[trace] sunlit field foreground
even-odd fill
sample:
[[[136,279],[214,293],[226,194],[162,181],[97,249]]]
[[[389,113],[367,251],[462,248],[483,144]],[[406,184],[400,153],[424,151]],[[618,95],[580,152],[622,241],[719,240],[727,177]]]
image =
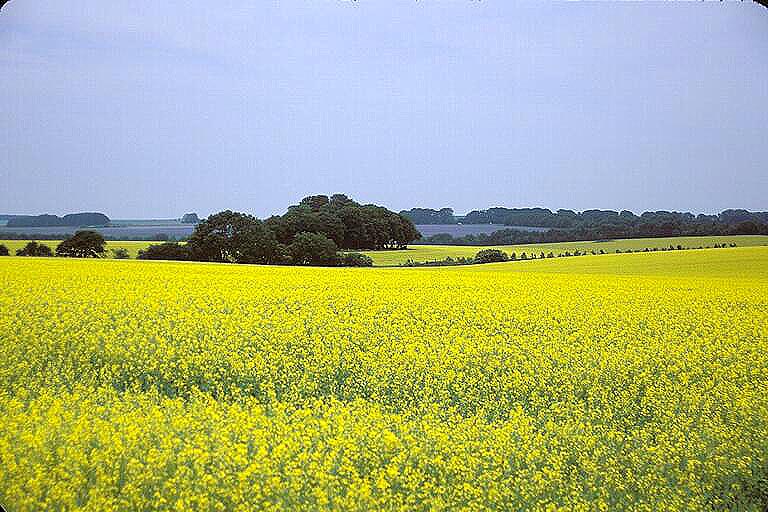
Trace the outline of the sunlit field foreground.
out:
[[[0,501],[10,510],[257,510],[442,510],[763,510],[768,494],[768,247],[578,257],[463,267],[404,269],[356,269],[240,266],[212,264],[20,258],[0,258]]]

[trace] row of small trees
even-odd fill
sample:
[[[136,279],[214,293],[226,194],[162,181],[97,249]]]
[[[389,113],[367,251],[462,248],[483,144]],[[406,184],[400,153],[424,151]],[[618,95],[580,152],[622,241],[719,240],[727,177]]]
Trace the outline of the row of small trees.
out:
[[[498,249],[485,249],[480,251],[473,257],[461,257],[453,258],[449,256],[441,260],[436,260],[420,262],[409,260],[402,265],[410,267],[425,266],[448,266],[492,263],[534,259],[556,258],[590,255],[607,254],[603,249],[589,251],[576,249],[572,251],[565,251],[555,255],[552,251],[546,252],[540,251],[538,255],[534,252],[527,253],[523,252],[518,256],[514,251],[510,254]],[[686,250],[695,249],[736,247],[736,243],[717,243],[711,246],[685,247],[681,245],[664,247],[657,247],[638,249],[615,249],[615,253],[629,253]]]
[[[94,257],[101,257],[105,251],[105,241],[102,235],[93,231],[79,231],[74,235],[64,240],[58,244],[55,250],[55,256],[64,257],[77,257],[81,258]],[[49,257],[54,256],[54,251],[47,245],[39,243],[35,241],[31,241],[21,248],[16,251],[17,256]],[[5,256],[9,255],[9,249],[5,246],[0,244],[0,256]]]

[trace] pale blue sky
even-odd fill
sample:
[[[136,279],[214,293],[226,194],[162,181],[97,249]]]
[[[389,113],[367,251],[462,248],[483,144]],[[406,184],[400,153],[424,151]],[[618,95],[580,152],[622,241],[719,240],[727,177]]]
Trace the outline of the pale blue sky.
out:
[[[175,217],[192,210],[204,215],[227,207],[263,216],[280,211],[306,194],[344,192],[359,200],[400,208],[453,206],[458,212],[497,205],[561,208],[670,209],[710,212],[732,207],[768,210],[768,10],[753,3],[553,3],[461,0],[453,2],[407,1],[193,1],[13,0],[0,13],[0,214],[101,210],[113,217]]]

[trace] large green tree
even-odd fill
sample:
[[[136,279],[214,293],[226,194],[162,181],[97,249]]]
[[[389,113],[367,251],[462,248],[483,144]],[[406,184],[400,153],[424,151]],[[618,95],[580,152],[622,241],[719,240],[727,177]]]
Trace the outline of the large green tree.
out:
[[[303,232],[296,235],[292,243],[289,248],[292,263],[298,265],[333,265],[337,264],[337,247],[335,243],[324,235],[320,233]]]
[[[16,250],[16,256],[29,256],[48,257],[54,255],[50,247],[44,244],[40,244],[35,241],[30,241],[22,248]]]
[[[83,258],[92,257],[96,258],[102,256],[105,251],[105,239],[101,234],[95,231],[83,230],[77,232],[72,236],[59,243],[56,249],[56,256],[65,257],[74,257]]]
[[[246,214],[228,210],[212,215],[197,225],[187,244],[189,249],[191,259],[201,261],[245,263],[272,263],[277,251],[277,241],[272,231],[266,227],[264,223],[252,216]]]
[[[303,232],[322,234],[344,249],[370,249],[403,248],[420,236],[410,219],[380,206],[359,204],[343,194],[335,194],[330,197],[323,195],[308,196],[301,200],[298,205],[291,206],[284,215],[270,217],[264,224],[272,231],[279,242],[287,245],[291,244],[297,234]]]
[[[158,244],[154,244],[138,252],[137,258],[147,260],[176,260],[185,261],[190,258],[190,252],[187,246],[176,243],[167,242],[169,243]]]

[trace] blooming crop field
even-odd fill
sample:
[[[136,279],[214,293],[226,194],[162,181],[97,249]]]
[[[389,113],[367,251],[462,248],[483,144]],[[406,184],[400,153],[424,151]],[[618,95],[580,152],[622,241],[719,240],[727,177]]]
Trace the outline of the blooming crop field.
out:
[[[0,501],[10,510],[375,510],[762,510],[768,499],[768,247],[578,257],[467,267],[380,269],[269,267],[138,261],[1,258],[0,265]]]

